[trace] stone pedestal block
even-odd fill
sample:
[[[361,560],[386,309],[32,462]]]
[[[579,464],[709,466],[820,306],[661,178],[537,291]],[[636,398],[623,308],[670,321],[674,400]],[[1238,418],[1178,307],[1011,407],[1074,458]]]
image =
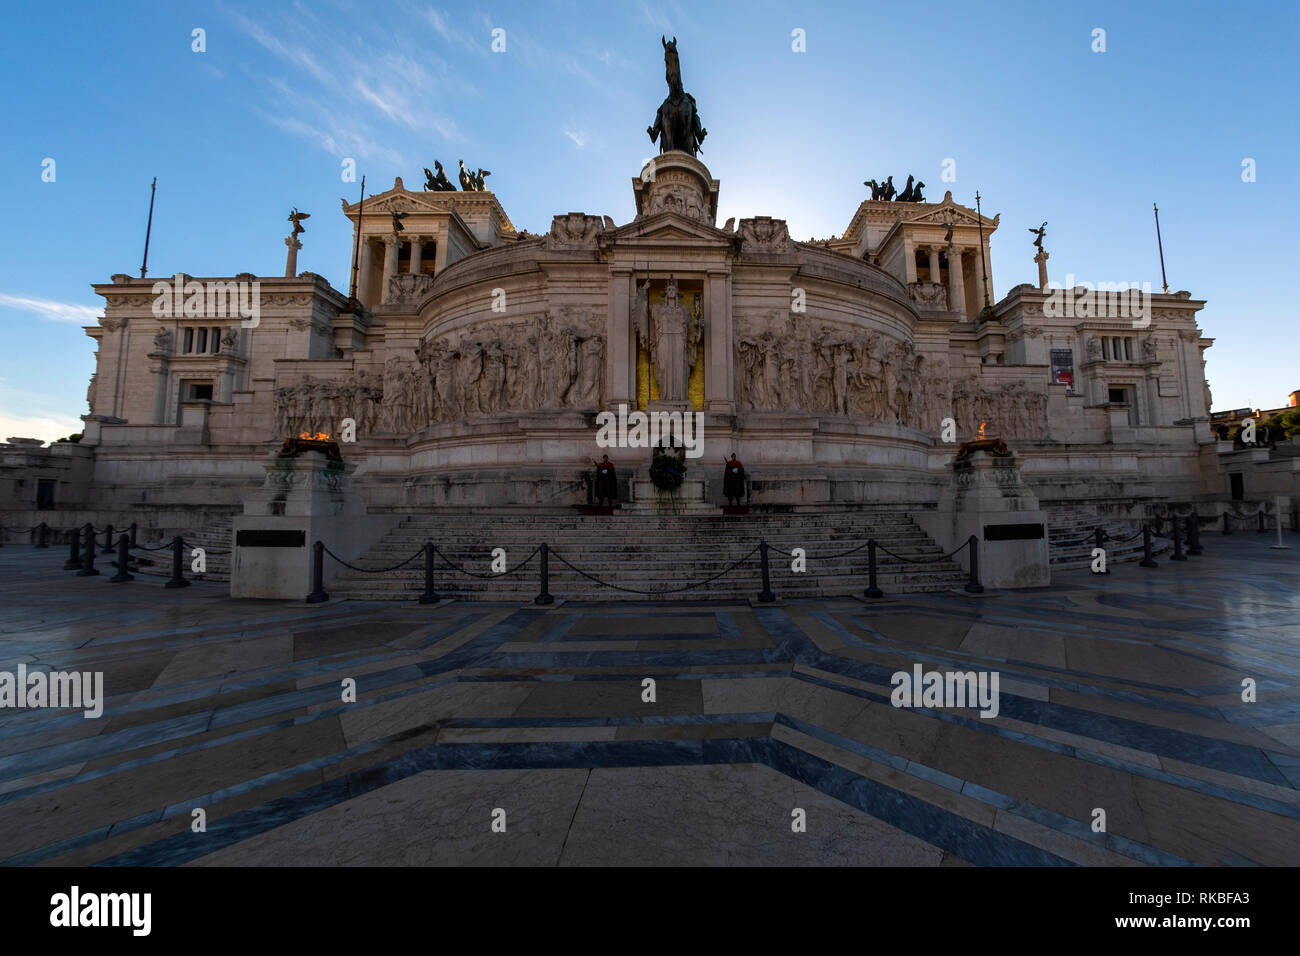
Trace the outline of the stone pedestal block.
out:
[[[917,520],[945,551],[957,547],[973,534],[979,539],[980,582],[987,588],[1017,588],[1049,585],[1050,577],[1046,515],[1040,508],[1037,498],[1023,482],[1013,454],[999,455],[986,448],[973,448],[967,456],[954,462],[949,487],[941,494],[936,511],[916,514]],[[969,570],[969,548],[956,557]],[[995,442],[982,442],[973,444],[993,446]]]
[[[244,502],[244,514],[234,518],[231,571],[231,596],[237,598],[303,599],[312,589],[312,545],[318,540],[343,560],[352,561],[395,524],[397,520],[367,515],[360,497],[350,488],[350,475],[356,466],[330,459],[318,451],[306,451],[295,457],[276,457],[266,464],[265,484]],[[323,567],[326,586],[336,577],[342,565],[326,555]]]
[[[686,477],[681,486],[670,494],[666,491],[660,491],[649,478],[634,478],[630,483],[631,499],[625,510],[635,513],[716,513],[717,507],[707,501],[707,483],[705,479]]]

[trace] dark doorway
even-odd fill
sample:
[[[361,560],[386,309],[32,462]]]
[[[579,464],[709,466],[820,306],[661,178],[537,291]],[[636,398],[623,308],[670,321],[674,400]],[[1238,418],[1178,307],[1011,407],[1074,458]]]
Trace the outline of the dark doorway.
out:
[[[1243,475],[1240,473],[1233,473],[1229,474],[1230,484],[1231,501],[1240,501],[1244,499],[1244,488]]]
[[[38,482],[36,506],[38,510],[52,510],[55,506],[55,498],[56,480],[52,479],[39,479]]]

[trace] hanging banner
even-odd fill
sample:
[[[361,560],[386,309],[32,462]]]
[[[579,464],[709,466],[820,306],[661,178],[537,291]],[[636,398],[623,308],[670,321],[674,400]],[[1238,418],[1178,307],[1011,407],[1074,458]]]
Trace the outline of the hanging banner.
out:
[[[1069,389],[1073,391],[1074,377],[1073,350],[1068,349],[1051,349],[1051,366],[1053,383],[1066,385]]]

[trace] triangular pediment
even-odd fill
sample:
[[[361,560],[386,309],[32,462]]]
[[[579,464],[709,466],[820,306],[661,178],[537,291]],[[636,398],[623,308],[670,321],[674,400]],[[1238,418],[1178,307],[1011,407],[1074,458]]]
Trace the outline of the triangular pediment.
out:
[[[404,188],[398,187],[376,195],[365,197],[364,207],[365,213],[422,212],[444,215],[455,209],[457,202],[465,204],[471,201],[480,201],[489,194],[484,192],[467,194],[452,192],[413,192]],[[343,199],[344,214],[356,214],[362,204]]]
[[[724,246],[736,240],[735,234],[701,221],[673,212],[664,212],[638,218],[627,224],[601,233],[602,244],[614,243],[625,244],[646,244],[657,245],[683,243]]]
[[[935,206],[928,206],[915,215],[899,217],[901,222],[905,223],[949,225],[947,224],[976,226],[980,225],[980,217],[974,212],[955,203],[946,202]],[[1000,215],[991,220],[985,217],[982,223],[986,226],[997,226]]]

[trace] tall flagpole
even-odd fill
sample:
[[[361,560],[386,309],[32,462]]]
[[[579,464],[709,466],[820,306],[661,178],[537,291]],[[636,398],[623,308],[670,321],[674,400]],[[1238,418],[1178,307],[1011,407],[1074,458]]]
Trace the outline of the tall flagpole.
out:
[[[1164,293],[1168,294],[1169,288],[1165,271],[1165,267],[1158,214],[1158,206],[1153,203],[1160,261],[1162,272],[1162,284]]]
[[[352,279],[350,289],[350,303],[355,303],[356,299],[358,279],[358,270],[359,244],[362,225],[362,213],[364,209],[364,196],[365,176],[363,175],[361,183],[361,191],[354,245],[354,260],[352,270]]]
[[[154,199],[156,191],[156,177],[154,177],[151,186],[151,197],[147,225],[143,259],[140,276],[142,279],[146,277],[148,252],[151,232],[152,214],[154,206]]]
[[[987,268],[984,247],[984,241],[982,229],[982,213],[980,210],[980,195],[977,189],[976,197],[977,205],[977,216],[979,229],[980,249],[981,255],[984,298],[984,308],[981,313],[982,314],[990,309]]]

